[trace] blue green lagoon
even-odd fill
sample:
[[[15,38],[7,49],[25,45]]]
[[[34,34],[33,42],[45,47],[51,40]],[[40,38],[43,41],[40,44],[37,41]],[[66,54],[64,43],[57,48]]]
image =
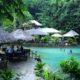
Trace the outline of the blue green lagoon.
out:
[[[60,63],[61,61],[69,59],[70,57],[74,57],[79,60],[80,60],[80,48],[79,47],[77,48],[78,47],[64,48],[52,48],[38,47],[32,47],[31,49],[32,51],[37,52],[38,55],[40,55],[44,63],[48,64],[49,66],[50,67],[54,69],[59,67],[60,65]]]

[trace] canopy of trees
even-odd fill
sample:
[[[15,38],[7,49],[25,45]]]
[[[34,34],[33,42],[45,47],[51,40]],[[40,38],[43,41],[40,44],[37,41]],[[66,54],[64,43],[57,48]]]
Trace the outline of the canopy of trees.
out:
[[[44,26],[44,27],[48,26],[46,27],[54,27],[58,29],[64,30],[68,30],[67,31],[71,29],[73,29],[79,32],[80,26],[80,4],[79,6],[80,2],[79,0],[28,0],[27,2],[29,10],[29,12],[33,15],[35,19],[39,20]],[[34,2],[31,2],[32,1]]]
[[[13,29],[17,27],[26,20],[27,16],[29,17],[30,16],[28,10],[27,11],[27,6],[25,5],[23,0],[0,0],[0,25],[4,27],[5,28],[6,28],[10,29],[10,28]],[[6,26],[7,27],[5,27],[5,26]],[[10,26],[11,27],[9,27],[9,26]]]
[[[72,29],[78,32],[79,32],[80,28],[80,0],[0,0],[0,14],[1,24],[6,24],[6,21],[8,24],[8,21],[10,25],[10,23],[13,24],[10,22],[15,22],[15,16],[17,16],[17,20],[20,24],[21,23],[25,21],[27,21],[31,19],[35,19],[42,23],[44,25],[41,27],[53,27],[60,30],[67,31]]]

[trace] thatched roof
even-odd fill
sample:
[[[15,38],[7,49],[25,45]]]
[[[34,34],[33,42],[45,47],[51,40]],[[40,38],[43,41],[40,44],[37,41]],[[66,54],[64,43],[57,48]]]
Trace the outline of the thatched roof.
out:
[[[42,26],[42,24],[35,20],[30,20],[31,23],[37,25],[38,26]]]
[[[15,39],[10,35],[11,34],[1,28],[0,29],[0,43],[1,43],[11,42]]]
[[[37,28],[40,30],[47,33],[62,33],[60,31],[54,28],[50,28],[47,27],[43,28]]]
[[[26,32],[27,32],[31,34],[32,35],[49,35],[47,33],[42,31],[43,30],[33,28],[25,31]]]
[[[63,37],[61,34],[57,33],[56,33],[51,36],[53,37]]]
[[[34,39],[30,34],[25,32],[24,30],[20,29],[16,29],[15,31],[11,32],[11,35],[17,40],[22,40],[29,41]]]
[[[72,37],[79,36],[79,34],[73,30],[71,30],[62,36],[67,37]]]

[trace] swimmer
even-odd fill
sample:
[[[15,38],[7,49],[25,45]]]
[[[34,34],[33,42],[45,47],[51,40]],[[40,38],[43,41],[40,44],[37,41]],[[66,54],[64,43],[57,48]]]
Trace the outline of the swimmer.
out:
[[[70,53],[72,53],[72,50],[70,50]]]

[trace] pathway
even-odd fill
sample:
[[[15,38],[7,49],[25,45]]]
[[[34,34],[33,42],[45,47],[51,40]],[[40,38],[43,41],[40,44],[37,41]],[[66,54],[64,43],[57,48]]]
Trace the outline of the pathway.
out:
[[[26,61],[14,63],[9,63],[10,65],[9,64],[9,69],[13,69],[14,71],[15,72],[19,74],[20,74],[20,80],[36,80],[37,79],[34,73],[34,66],[36,62],[34,59],[31,58]]]

